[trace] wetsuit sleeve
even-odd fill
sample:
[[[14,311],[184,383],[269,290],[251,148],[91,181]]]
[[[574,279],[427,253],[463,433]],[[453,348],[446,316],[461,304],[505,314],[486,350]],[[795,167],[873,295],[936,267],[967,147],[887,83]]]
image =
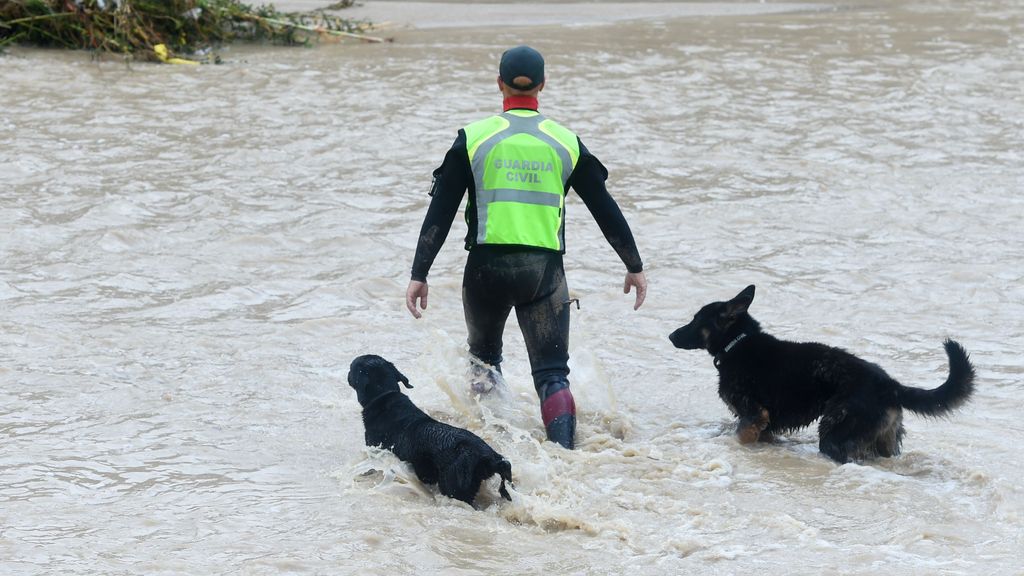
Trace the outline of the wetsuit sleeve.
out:
[[[608,192],[605,183],[608,173],[602,163],[580,142],[580,155],[577,165],[570,178],[569,184],[581,198],[595,219],[606,239],[617,253],[629,272],[634,273],[643,271],[643,265],[630,228],[618,205]]]
[[[445,241],[471,179],[471,173],[466,146],[466,135],[461,129],[458,136],[448,151],[442,164],[433,171],[433,182],[430,193],[432,198],[422,225],[412,267],[411,279],[425,282],[430,268]]]

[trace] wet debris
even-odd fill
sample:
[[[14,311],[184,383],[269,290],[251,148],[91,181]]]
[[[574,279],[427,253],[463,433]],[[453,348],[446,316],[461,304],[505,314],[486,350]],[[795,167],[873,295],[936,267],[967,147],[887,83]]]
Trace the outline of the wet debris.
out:
[[[0,0],[0,51],[13,44],[88,50],[123,55],[132,59],[190,64],[220,61],[215,54],[216,48],[234,41],[266,42],[279,45],[307,45],[316,41],[348,38],[377,43],[385,39],[366,34],[373,29],[369,22],[345,18],[322,10],[305,13],[279,12],[270,4],[253,7],[236,0]],[[331,9],[342,7],[351,2],[340,2]]]

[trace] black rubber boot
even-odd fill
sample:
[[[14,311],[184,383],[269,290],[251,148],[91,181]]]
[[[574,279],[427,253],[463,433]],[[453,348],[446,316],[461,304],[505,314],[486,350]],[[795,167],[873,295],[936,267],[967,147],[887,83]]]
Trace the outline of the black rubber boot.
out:
[[[548,376],[535,384],[541,401],[542,418],[545,426],[548,440],[555,442],[568,449],[573,449],[575,444],[576,413],[574,400],[569,387],[569,383],[565,376]]]
[[[505,385],[501,370],[500,364],[490,365],[485,364],[481,361],[475,359],[471,361],[470,372],[470,386],[472,391],[477,394],[485,394],[490,392],[496,388],[502,389]]]

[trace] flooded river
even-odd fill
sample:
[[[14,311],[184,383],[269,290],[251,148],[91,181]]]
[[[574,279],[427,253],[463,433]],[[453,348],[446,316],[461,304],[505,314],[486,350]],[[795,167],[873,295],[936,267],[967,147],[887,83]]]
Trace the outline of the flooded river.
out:
[[[387,44],[322,44],[313,48],[231,47],[220,66],[177,67],[90,60],[88,54],[15,49],[0,57],[0,571],[4,574],[755,574],[1019,575],[1024,541],[1023,420],[1024,370],[1024,11],[1017,0],[872,0],[854,3],[697,5],[684,3],[520,5],[527,18],[495,22],[508,5],[441,5],[417,27],[406,4],[372,4],[375,14],[395,13]],[[407,314],[403,299],[432,171],[463,124],[501,109],[494,81],[500,51],[523,41],[545,52],[549,78],[540,109],[574,130],[610,170],[609,186],[633,227],[651,285],[647,303],[637,312],[620,289],[624,269],[577,196],[567,198],[567,277],[581,308],[573,311],[570,375],[580,413],[578,449],[570,453],[543,441],[524,347],[513,318],[506,336],[507,394],[475,398],[468,391],[460,289],[465,225],[459,217],[431,273],[430,306],[419,321]],[[673,349],[666,336],[708,301],[728,298],[750,283],[758,285],[751,313],[777,337],[837,344],[881,365],[905,384],[932,389],[946,378],[945,337],[962,342],[978,369],[976,398],[950,419],[907,417],[903,455],[839,467],[818,454],[814,427],[754,448],[737,444],[708,354]],[[441,496],[391,455],[363,447],[359,405],[345,380],[349,362],[363,352],[385,355],[412,379],[411,399],[438,419],[472,429],[512,461],[513,502],[500,501],[488,485],[477,510]]]

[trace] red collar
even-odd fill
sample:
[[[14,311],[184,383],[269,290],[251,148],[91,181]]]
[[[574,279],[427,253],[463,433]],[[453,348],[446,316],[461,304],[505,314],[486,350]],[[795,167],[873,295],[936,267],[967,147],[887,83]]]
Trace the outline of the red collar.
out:
[[[538,98],[527,96],[509,96],[503,100],[503,111],[507,111],[511,109],[527,109],[536,111],[538,108]]]

